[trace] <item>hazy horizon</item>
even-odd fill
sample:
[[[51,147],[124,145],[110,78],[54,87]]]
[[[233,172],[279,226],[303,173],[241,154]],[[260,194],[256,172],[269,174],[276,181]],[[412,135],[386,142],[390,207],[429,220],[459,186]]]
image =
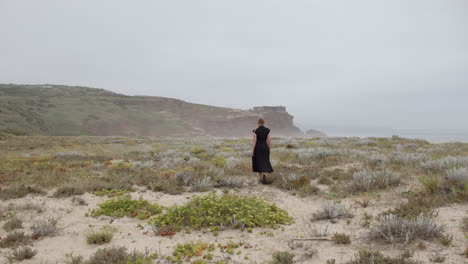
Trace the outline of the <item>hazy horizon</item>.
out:
[[[284,105],[295,118],[296,123],[303,131],[309,128],[334,131],[340,128],[358,131],[363,129],[375,134],[384,133],[428,130],[451,133],[468,131],[468,123],[463,121],[468,109],[468,2],[460,0],[438,1],[263,1],[246,1],[226,2],[213,0],[168,2],[164,1],[91,1],[67,2],[46,0],[38,2],[6,1],[0,2],[0,31],[5,41],[0,42],[0,83],[77,85],[101,88],[122,94],[160,96],[180,99],[188,102],[243,109],[264,105]]]

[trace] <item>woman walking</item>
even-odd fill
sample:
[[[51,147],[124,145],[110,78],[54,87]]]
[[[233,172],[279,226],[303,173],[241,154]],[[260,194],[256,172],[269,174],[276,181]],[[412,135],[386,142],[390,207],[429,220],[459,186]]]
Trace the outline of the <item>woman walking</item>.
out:
[[[266,173],[274,172],[270,162],[270,150],[271,146],[270,133],[270,129],[264,126],[265,122],[264,117],[259,117],[257,124],[257,128],[253,130],[253,140],[252,163],[253,171],[259,173],[259,181],[263,184],[267,184],[266,177]]]

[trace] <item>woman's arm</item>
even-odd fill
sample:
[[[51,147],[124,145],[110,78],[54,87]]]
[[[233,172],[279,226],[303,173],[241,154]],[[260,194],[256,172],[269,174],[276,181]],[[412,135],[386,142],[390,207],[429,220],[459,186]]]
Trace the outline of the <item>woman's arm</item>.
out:
[[[271,141],[270,134],[268,134],[267,139],[267,144],[269,148],[270,150],[271,148]]]
[[[254,132],[253,137],[252,152],[252,157],[254,155],[254,151],[257,139],[257,136]]]

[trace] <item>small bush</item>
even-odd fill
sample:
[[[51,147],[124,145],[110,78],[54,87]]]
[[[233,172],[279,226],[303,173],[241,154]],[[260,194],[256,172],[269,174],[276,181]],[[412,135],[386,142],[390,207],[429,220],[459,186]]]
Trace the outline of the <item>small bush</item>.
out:
[[[107,226],[103,228],[102,229],[102,230],[96,232],[92,231],[88,232],[86,235],[86,240],[88,244],[92,244],[99,245],[108,243],[112,240],[113,236],[113,232],[116,231]]]
[[[394,215],[390,214],[388,215],[381,216],[377,224],[371,228],[369,235],[371,239],[378,240],[383,240],[390,243],[399,242],[409,243],[416,239],[425,239],[438,238],[442,236],[443,228],[435,223],[432,219],[421,214],[421,215],[414,219],[407,219]]]
[[[162,212],[162,207],[156,204],[151,204],[147,201],[140,198],[139,200],[132,200],[129,195],[119,197],[115,198],[105,201],[104,203],[98,204],[99,209],[92,211],[91,216],[96,217],[103,215],[109,216],[120,217],[128,216],[129,217],[135,217],[139,219],[146,219],[153,215],[158,214]]]
[[[194,181],[192,191],[197,192],[205,192],[209,190],[213,187],[213,185],[211,181],[211,177],[207,176],[204,177],[198,180]]]
[[[437,206],[438,202],[437,202],[435,197],[431,195],[418,195],[414,196],[410,196],[407,202],[402,202],[397,205],[394,209],[390,209],[378,215],[380,216],[392,214],[402,218],[408,219],[412,219],[416,218],[421,214],[427,217],[431,218],[437,216],[437,212],[434,211],[432,207]]]
[[[126,194],[132,191],[128,190],[116,189],[102,189],[102,190],[94,192],[94,195],[99,196],[103,196],[112,197],[121,196]]]
[[[212,161],[212,163],[216,166],[214,167],[220,168],[224,168],[226,165],[226,159],[223,157],[216,156],[218,157],[213,157],[211,161]]]
[[[468,184],[468,167],[463,167],[459,168],[453,168],[446,171],[446,173],[448,181],[458,186],[462,187],[466,184]]]
[[[283,252],[277,252],[273,253],[272,257],[272,261],[271,264],[290,264],[294,263],[294,259],[295,255],[291,253],[285,251]]]
[[[464,232],[468,232],[468,217],[464,217],[462,221],[461,227]]]
[[[243,179],[238,177],[226,177],[217,181],[214,186],[220,188],[224,187],[227,188],[235,188],[242,187],[243,185]]]
[[[182,186],[178,185],[175,181],[165,180],[157,180],[150,185],[150,189],[156,192],[161,192],[174,195],[180,194],[184,192],[185,190]]]
[[[3,229],[9,232],[15,229],[23,228],[22,227],[22,220],[21,220],[16,217],[14,217],[8,221],[3,225]]]
[[[92,244],[99,245],[103,244],[108,243],[112,240],[113,234],[108,232],[102,231],[98,231],[100,232],[95,232],[91,233],[86,236],[86,240],[88,244]]]
[[[12,253],[6,256],[10,263],[14,261],[21,261],[26,259],[30,259],[34,257],[38,252],[38,250],[35,250],[30,247],[24,246],[22,247],[16,248]]]
[[[82,256],[73,256],[73,254],[71,253],[65,255],[67,259],[65,260],[65,264],[84,264],[84,257]]]
[[[73,197],[71,200],[73,204],[83,206],[88,205],[88,204],[83,198],[79,197]]]
[[[333,184],[333,180],[327,177],[322,175],[323,176],[320,176],[317,182],[318,184],[329,185]]]
[[[151,264],[153,260],[157,258],[157,254],[149,254],[149,252],[144,252],[144,253],[137,251],[133,251],[132,253],[128,253],[126,247],[110,247],[112,248],[99,249],[94,253],[86,263],[87,264]]]
[[[354,217],[353,214],[349,213],[347,209],[341,204],[337,203],[327,203],[321,208],[323,209],[316,212],[312,215],[312,221],[319,220],[332,219],[330,220],[345,218],[350,218]]]
[[[0,248],[10,248],[22,245],[26,245],[27,244],[31,241],[30,237],[25,235],[24,232],[15,232],[7,235],[4,239],[0,240]]]
[[[169,207],[165,213],[153,217],[150,222],[156,230],[159,228],[170,225],[179,230],[183,227],[188,227],[198,229],[204,227],[221,228],[219,227],[246,228],[269,226],[274,226],[278,224],[288,224],[293,221],[286,211],[280,209],[274,205],[266,203],[264,200],[256,197],[244,197],[230,194],[226,194],[219,196],[214,193],[211,193],[204,196],[195,196],[188,202],[184,205],[176,205]]]
[[[58,229],[57,224],[58,224],[58,220],[54,218],[50,218],[46,220],[40,220],[33,222],[30,228],[32,232],[32,237],[37,239],[38,237],[52,236],[58,233]]]
[[[419,179],[420,181],[423,185],[426,191],[430,193],[435,193],[438,191],[439,187],[439,180],[437,176],[432,174],[430,175],[421,176]]]
[[[191,258],[195,257],[200,256],[202,255],[204,251],[208,249],[208,244],[199,241],[195,243],[191,242],[190,242],[182,244],[177,244],[174,248],[174,250],[170,259],[171,262],[176,263],[181,263],[185,261],[189,262]]]
[[[396,174],[389,170],[362,170],[364,171],[355,172],[353,175],[353,180],[351,184],[351,191],[368,191],[378,189],[382,189],[394,184],[399,183],[399,178]]]
[[[72,196],[81,195],[84,193],[83,190],[73,186],[61,186],[63,187],[59,187],[55,192],[53,196],[57,198],[71,197]]]
[[[334,233],[334,235],[332,237],[332,241],[336,244],[351,244],[351,240],[350,236],[342,233]]]
[[[313,185],[311,185],[310,181],[307,177],[303,176],[299,176],[295,174],[290,174],[285,177],[286,176],[283,176],[278,180],[274,182],[277,187],[288,190],[293,191],[298,191],[302,196],[311,195],[319,193],[320,189],[317,187]]]
[[[422,263],[414,261],[404,256],[399,256],[394,258],[385,256],[381,253],[378,251],[365,250],[361,250],[355,255],[355,259],[347,262],[344,264],[422,264]]]
[[[22,185],[14,185],[6,188],[2,188],[0,191],[0,200],[6,200],[13,199],[22,198],[29,194],[34,194],[43,195],[46,193],[45,192],[35,187]]]

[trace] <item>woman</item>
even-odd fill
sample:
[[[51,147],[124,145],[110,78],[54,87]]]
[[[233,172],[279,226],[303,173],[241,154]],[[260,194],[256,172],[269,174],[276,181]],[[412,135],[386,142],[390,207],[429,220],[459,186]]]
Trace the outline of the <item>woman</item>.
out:
[[[273,172],[273,169],[270,162],[270,150],[271,146],[270,133],[270,129],[264,126],[265,122],[264,118],[260,117],[257,123],[258,127],[253,130],[253,140],[252,163],[253,171],[259,173],[259,183],[267,184],[266,178],[265,174]]]

